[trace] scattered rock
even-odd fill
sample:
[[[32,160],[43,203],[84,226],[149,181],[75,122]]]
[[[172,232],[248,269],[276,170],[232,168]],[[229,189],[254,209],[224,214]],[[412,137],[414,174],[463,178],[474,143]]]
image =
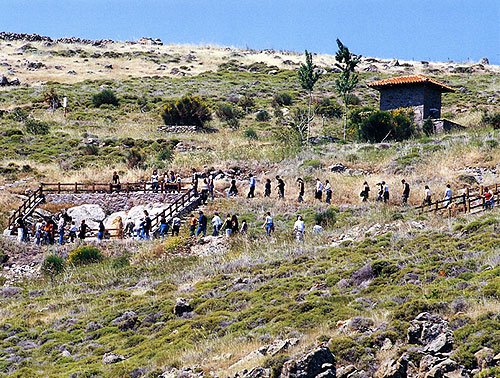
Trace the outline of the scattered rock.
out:
[[[423,345],[426,352],[433,354],[450,352],[453,346],[453,341],[452,332],[448,325],[448,322],[442,319],[439,315],[431,314],[426,312],[418,315],[415,319],[411,321],[411,325],[408,329],[407,334],[408,344],[418,344]]]
[[[380,369],[376,372],[375,376],[378,378],[407,378],[407,374],[409,359],[409,355],[405,352],[398,360],[388,361],[383,364]]]
[[[112,353],[107,353],[103,356],[102,361],[102,363],[106,365],[117,363],[122,361],[126,359],[124,356],[118,354]]]
[[[126,331],[134,328],[134,327],[137,322],[138,317],[136,313],[132,311],[126,311],[119,317],[111,321],[112,324],[117,326],[121,331]]]
[[[474,354],[474,357],[480,370],[483,370],[493,365],[494,357],[494,352],[491,348],[485,347],[484,347],[478,351]]]
[[[336,164],[329,166],[328,169],[332,172],[336,172],[338,173],[343,172],[347,169],[346,168],[342,163],[336,163]]]
[[[176,298],[176,303],[174,307],[174,314],[178,316],[180,316],[184,314],[192,311],[192,308],[187,300],[183,298]]]
[[[17,295],[23,291],[23,289],[19,287],[5,287],[0,289],[0,298],[8,298],[13,297]]]
[[[336,378],[335,357],[327,347],[322,345],[318,347],[301,358],[288,361],[284,363],[281,374],[281,378],[313,378],[317,377],[328,378]]]
[[[82,220],[84,220],[90,228],[94,228],[94,229],[98,227],[98,222],[105,220],[106,216],[103,210],[100,206],[91,204],[82,205],[70,208],[67,210],[67,214],[70,215],[78,228]]]
[[[482,65],[489,65],[489,61],[488,58],[484,57],[483,58],[482,57],[478,63]]]

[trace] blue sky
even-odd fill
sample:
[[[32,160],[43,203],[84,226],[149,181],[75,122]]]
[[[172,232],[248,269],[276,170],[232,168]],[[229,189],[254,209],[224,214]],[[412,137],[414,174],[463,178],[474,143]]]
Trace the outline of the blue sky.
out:
[[[354,53],[385,58],[444,61],[476,61],[485,56],[493,63],[500,64],[500,0],[273,0],[175,0],[134,0],[0,0],[2,10],[0,18],[0,31],[35,33],[54,37],[75,36],[93,39],[106,38],[125,40],[137,39],[144,36],[160,38],[166,43],[214,44],[250,48],[321,52],[333,54],[336,50],[335,38],[340,38]]]

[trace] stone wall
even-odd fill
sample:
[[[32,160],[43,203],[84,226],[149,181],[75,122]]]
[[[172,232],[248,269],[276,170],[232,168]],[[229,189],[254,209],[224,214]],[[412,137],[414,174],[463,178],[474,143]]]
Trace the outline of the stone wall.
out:
[[[425,86],[395,86],[397,87],[384,88],[380,90],[380,110],[391,110],[399,108],[404,108],[413,107],[415,115],[414,118],[414,122],[420,127],[421,127],[425,119],[431,116],[431,108],[438,110],[432,114],[435,118],[440,118],[441,102],[441,91]]]
[[[198,127],[194,125],[163,125],[158,127],[158,130],[163,132],[178,133],[195,133],[199,131],[200,131]]]
[[[174,201],[182,194],[176,193],[142,193],[138,192],[130,193],[118,193],[90,193],[46,194],[46,200],[48,203],[69,204],[73,206],[77,206],[85,204],[93,204],[98,205],[108,214],[120,211],[126,211],[135,206],[144,205],[154,203],[169,203]]]

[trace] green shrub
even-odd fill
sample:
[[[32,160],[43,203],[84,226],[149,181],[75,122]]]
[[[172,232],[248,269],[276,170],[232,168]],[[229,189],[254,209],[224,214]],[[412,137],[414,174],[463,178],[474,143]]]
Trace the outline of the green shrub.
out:
[[[47,122],[42,121],[31,118],[29,118],[25,120],[24,125],[26,129],[27,132],[34,135],[45,135],[49,134],[50,130],[50,124]]]
[[[309,160],[305,160],[302,164],[301,167],[311,167],[314,169],[318,169],[322,167],[322,164],[320,160],[314,159],[307,159]]]
[[[7,117],[17,122],[21,122],[25,121],[28,117],[29,115],[27,111],[21,108],[16,108],[15,110],[8,114],[10,115]]]
[[[135,168],[139,167],[142,163],[143,161],[143,157],[141,153],[137,149],[133,148],[129,152],[127,156],[127,164],[129,168]]]
[[[427,118],[424,122],[422,128],[423,133],[428,136],[433,134],[435,133],[435,129],[434,124],[430,118]]]
[[[491,114],[484,112],[481,119],[481,123],[492,126],[495,129],[500,129],[500,112],[495,113]]]
[[[338,211],[335,207],[330,207],[323,211],[321,211],[316,213],[314,217],[316,223],[321,225],[324,226],[331,226],[335,224],[337,216]]]
[[[98,248],[88,245],[84,245],[76,248],[71,251],[68,256],[68,263],[75,265],[83,265],[95,262],[102,260],[102,255]]]
[[[238,106],[239,106],[247,113],[251,112],[255,107],[255,102],[253,98],[248,95],[246,95],[241,98],[240,98],[238,102]]]
[[[246,138],[250,140],[256,140],[258,139],[258,135],[256,131],[252,128],[249,128],[245,130],[244,133],[245,138]]]
[[[275,107],[279,107],[288,106],[292,105],[293,101],[292,95],[286,92],[276,94],[273,98],[272,105]]]
[[[219,119],[223,121],[227,121],[235,119],[242,118],[243,115],[242,112],[230,104],[226,103],[219,103],[216,110],[216,114]]]
[[[163,120],[166,125],[195,125],[201,127],[206,123],[212,119],[211,113],[207,103],[197,96],[185,96],[179,100],[171,101],[164,106],[161,115]]]
[[[341,105],[335,100],[327,97],[321,99],[319,103],[316,106],[316,113],[326,118],[340,118],[343,113]]]
[[[387,111],[377,111],[370,114],[367,118],[361,119],[361,123],[358,126],[358,135],[360,140],[374,142],[380,142],[384,139],[401,141],[409,138],[415,133],[415,126],[412,120],[411,112],[403,109],[399,109],[391,112]]]
[[[240,124],[238,119],[236,118],[231,118],[233,119],[229,119],[226,121],[226,125],[233,130],[237,130],[239,128]]]
[[[270,120],[272,118],[266,110],[260,110],[256,115],[256,120],[260,122],[266,122]]]
[[[104,104],[106,104],[116,106],[118,105],[118,100],[115,95],[113,91],[106,89],[92,96],[92,102],[94,106],[95,107],[99,107]]]
[[[63,272],[64,268],[64,260],[60,256],[53,254],[45,258],[45,259],[42,264],[41,269],[42,273],[47,276],[48,276],[52,279],[53,278],[57,275]]]

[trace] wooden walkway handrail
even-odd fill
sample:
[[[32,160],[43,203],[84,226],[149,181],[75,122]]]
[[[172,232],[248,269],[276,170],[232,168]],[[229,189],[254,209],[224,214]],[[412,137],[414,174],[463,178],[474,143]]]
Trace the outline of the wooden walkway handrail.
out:
[[[172,192],[181,192],[183,188],[181,183],[161,182],[156,183],[148,182],[127,182],[118,184],[97,182],[83,183],[76,182],[72,183],[64,183],[59,182],[55,183],[41,183],[40,186],[43,193],[81,193],[85,192],[96,193],[106,192],[108,193],[117,192],[121,193],[138,192],[157,192],[161,193]]]

